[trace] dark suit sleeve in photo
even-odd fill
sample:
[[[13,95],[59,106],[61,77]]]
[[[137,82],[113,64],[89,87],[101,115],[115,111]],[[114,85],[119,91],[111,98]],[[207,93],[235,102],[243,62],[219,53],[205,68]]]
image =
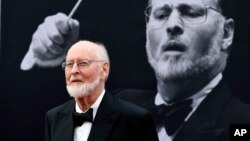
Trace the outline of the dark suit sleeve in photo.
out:
[[[148,112],[143,109],[122,100],[113,97],[113,96],[106,92],[97,112],[97,114],[94,120],[88,139],[88,141],[150,141],[157,141],[158,139],[156,131],[154,129],[153,122]],[[73,141],[73,136],[74,132],[72,114],[75,108],[75,102],[76,101],[72,100],[47,112],[46,116],[45,127],[45,141]]]

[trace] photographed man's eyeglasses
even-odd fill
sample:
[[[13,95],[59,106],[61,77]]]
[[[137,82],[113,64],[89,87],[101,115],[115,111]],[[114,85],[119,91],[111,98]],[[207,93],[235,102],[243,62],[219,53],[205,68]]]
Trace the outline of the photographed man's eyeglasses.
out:
[[[178,11],[179,17],[182,21],[188,24],[201,24],[206,21],[207,17],[208,10],[212,10],[222,15],[222,13],[221,11],[217,9],[207,5],[206,6],[205,2],[203,6],[187,5],[182,5],[176,8],[175,8],[171,5],[169,5],[167,4],[162,7],[154,9],[152,9],[152,6],[150,6],[145,10],[146,22],[151,28],[161,28],[165,25],[173,11],[175,9]]]
[[[80,69],[81,69],[89,67],[91,63],[96,62],[106,62],[103,60],[92,60],[84,59],[82,60],[81,60],[78,62],[76,64],[79,70]],[[62,69],[65,70],[72,70],[72,68],[73,68],[75,63],[74,62],[66,61],[67,62],[63,62],[62,65]]]

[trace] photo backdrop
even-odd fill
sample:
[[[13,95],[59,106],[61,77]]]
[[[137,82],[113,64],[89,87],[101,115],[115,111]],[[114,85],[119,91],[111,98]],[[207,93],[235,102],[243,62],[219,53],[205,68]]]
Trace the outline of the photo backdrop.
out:
[[[32,35],[39,25],[43,22],[45,17],[60,12],[67,14],[71,11],[76,1],[74,0],[43,0],[39,1],[31,0],[2,0],[2,6],[1,26],[2,28],[1,39],[0,78],[1,82],[0,89],[1,98],[0,135],[1,140],[6,141],[20,140],[43,141],[44,119],[45,112],[49,109],[65,102],[70,99],[66,91],[65,84],[64,73],[60,67],[50,68],[40,68],[36,67],[29,71],[20,71],[20,65],[21,61],[28,49],[31,41]],[[107,0],[103,1],[97,0],[84,0],[73,17],[80,22],[80,39],[84,39],[101,42],[107,46],[111,61],[111,71],[110,76],[107,82],[106,89],[110,91],[121,88],[150,89],[155,89],[155,80],[153,71],[148,63],[145,48],[145,25],[144,10],[147,4],[147,0]],[[250,103],[250,96],[248,91],[250,76],[250,57],[249,59],[250,43],[249,29],[250,21],[249,10],[250,2],[247,0],[243,0],[231,3],[231,13],[236,22],[235,28],[236,32],[230,58],[224,76],[228,81],[236,95],[246,102]]]

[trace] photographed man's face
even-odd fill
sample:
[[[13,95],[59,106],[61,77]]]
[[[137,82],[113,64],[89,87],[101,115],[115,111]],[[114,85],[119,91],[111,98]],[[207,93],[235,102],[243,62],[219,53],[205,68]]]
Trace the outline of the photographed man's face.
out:
[[[221,55],[221,44],[223,37],[223,29],[225,20],[221,13],[211,9],[207,9],[203,1],[204,0],[152,0],[151,9],[147,25],[147,41],[146,46],[148,58],[151,65],[155,71],[157,76],[167,80],[188,78],[215,67],[219,64],[225,64],[226,57]],[[216,0],[206,0],[206,4],[214,8],[219,9]]]
[[[99,85],[101,80],[100,76],[101,72],[101,67],[99,63],[91,63],[88,67],[84,68],[80,68],[75,65],[85,59],[94,60],[95,60],[95,56],[93,54],[94,50],[87,49],[81,46],[77,46],[79,47],[72,47],[68,52],[66,61],[69,63],[74,64],[72,69],[70,70],[65,70],[67,89],[71,97],[79,97],[86,96],[89,92],[90,91],[94,89]]]

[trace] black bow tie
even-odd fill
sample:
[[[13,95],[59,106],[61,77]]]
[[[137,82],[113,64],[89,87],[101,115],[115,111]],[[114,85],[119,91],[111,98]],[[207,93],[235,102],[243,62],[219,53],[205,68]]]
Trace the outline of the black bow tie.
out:
[[[93,122],[93,110],[91,107],[87,112],[83,113],[78,113],[76,112],[72,113],[73,120],[74,126],[75,127],[80,126],[86,121]]]
[[[180,126],[184,121],[184,120],[190,112],[192,110],[191,105],[192,101],[191,99],[176,103],[172,105],[166,105],[162,104],[156,107],[151,113],[156,127],[158,129],[163,124],[168,135],[173,135],[175,132]]]

